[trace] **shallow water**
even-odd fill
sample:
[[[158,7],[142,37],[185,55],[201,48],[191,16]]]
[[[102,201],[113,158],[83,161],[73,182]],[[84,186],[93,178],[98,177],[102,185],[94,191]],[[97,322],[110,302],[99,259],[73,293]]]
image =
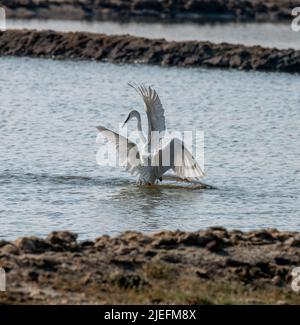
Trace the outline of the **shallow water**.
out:
[[[68,229],[79,233],[82,238],[93,238],[102,234],[115,234],[127,229],[150,232],[166,229],[194,230],[214,225],[243,229],[255,229],[263,227],[276,227],[280,229],[300,230],[300,201],[299,196],[300,174],[299,158],[300,120],[300,76],[295,74],[252,72],[222,70],[170,68],[138,65],[115,65],[106,63],[61,61],[23,58],[0,58],[0,91],[1,97],[0,118],[0,238],[13,238],[26,235],[44,236],[52,230]],[[141,101],[132,89],[125,85],[130,80],[149,83],[157,88],[166,110],[167,126],[172,129],[202,128],[205,133],[205,160],[207,176],[203,182],[216,186],[214,190],[187,189],[167,187],[143,188],[137,187],[135,180],[124,171],[110,167],[99,167],[95,162],[97,132],[94,126],[100,124],[116,129],[131,109],[143,110]]]
[[[33,20],[7,20],[7,28],[50,29],[60,31],[84,31],[97,33],[116,34],[128,34],[152,38],[165,38],[168,40],[177,40],[175,41],[190,40],[209,41],[218,43],[223,42],[236,43],[248,45],[261,45],[266,47],[289,48],[300,49],[300,32],[293,32],[289,23],[223,23],[208,24],[186,23],[155,23],[127,22],[96,21],[92,22],[86,21],[48,20],[31,19]]]

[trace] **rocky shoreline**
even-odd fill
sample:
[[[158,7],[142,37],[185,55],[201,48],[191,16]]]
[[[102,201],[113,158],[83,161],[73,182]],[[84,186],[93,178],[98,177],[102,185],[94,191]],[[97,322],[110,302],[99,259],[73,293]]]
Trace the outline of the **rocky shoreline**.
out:
[[[10,242],[4,240],[0,241],[0,264],[6,271],[7,292],[0,292],[0,304],[99,304],[108,303],[112,304],[149,303],[207,304],[232,303],[272,303],[283,304],[287,303],[300,304],[300,296],[291,289],[292,269],[300,265],[300,232],[281,232],[274,229],[246,232],[216,227],[197,232],[165,231],[150,235],[129,231],[115,237],[103,236],[94,240],[77,241],[77,235],[66,231],[50,233],[46,239],[33,237],[23,238]]]
[[[289,72],[300,72],[300,51],[291,49],[281,50],[273,48],[264,48],[260,46],[253,46],[235,45],[224,43],[216,44],[208,42],[189,41],[179,42],[173,42],[162,39],[149,39],[127,35],[118,36],[101,34],[96,34],[81,32],[69,33],[50,31],[22,30],[8,30],[0,33],[0,56],[24,56],[44,58],[59,59],[94,60],[116,63],[138,63],[170,66],[231,68],[245,70],[282,71]]]
[[[135,19],[140,18],[144,20],[148,19],[172,21],[176,20],[199,21],[199,22],[208,21],[270,21],[291,20],[291,9],[300,5],[298,0],[264,0],[188,0],[184,1],[172,0],[98,0],[100,1],[87,0],[2,0],[0,4],[6,8],[8,17],[19,18],[36,18],[69,19]]]

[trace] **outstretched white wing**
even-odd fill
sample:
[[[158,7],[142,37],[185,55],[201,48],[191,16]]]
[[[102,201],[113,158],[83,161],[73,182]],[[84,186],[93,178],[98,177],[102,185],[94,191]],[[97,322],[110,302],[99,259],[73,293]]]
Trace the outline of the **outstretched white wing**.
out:
[[[159,175],[162,175],[168,170],[172,168],[176,175],[183,179],[189,179],[187,180],[203,178],[204,173],[199,165],[188,149],[187,149],[182,141],[174,137],[168,144],[158,151],[155,154],[152,159],[152,165],[157,166]]]
[[[159,97],[156,91],[150,87],[146,87],[143,85],[137,85],[132,83],[128,83],[128,85],[135,89],[137,92],[142,98],[145,104],[145,107],[151,131],[157,131],[161,132],[165,131],[166,127],[165,122],[164,109],[162,105]]]
[[[138,148],[136,144],[132,142],[128,139],[115,132],[108,129],[102,126],[97,126],[97,128],[105,138],[107,138],[111,143],[115,144],[120,164],[126,168],[126,170],[135,175],[139,173],[141,164],[140,156]]]

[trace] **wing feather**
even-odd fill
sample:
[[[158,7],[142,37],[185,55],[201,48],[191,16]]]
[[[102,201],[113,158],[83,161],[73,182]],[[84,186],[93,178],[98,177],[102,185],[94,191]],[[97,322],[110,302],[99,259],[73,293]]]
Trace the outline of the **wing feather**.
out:
[[[189,180],[194,179],[198,179],[203,177],[204,173],[199,165],[193,156],[180,139],[174,138],[166,145],[161,149],[157,151],[153,157],[152,162],[156,167],[157,165],[160,172],[158,174],[162,175],[164,173],[169,169],[173,169],[173,170],[178,177]]]
[[[132,174],[136,175],[140,173],[141,163],[139,151],[137,145],[128,139],[115,132],[110,130],[105,127],[101,126],[97,126],[97,128],[105,138],[107,138],[111,143],[115,144],[115,145],[121,166],[123,166]]]
[[[153,88],[144,86],[145,85],[139,85],[132,83],[128,83],[128,85],[135,89],[137,93],[141,96],[145,104],[145,108],[151,128],[151,131],[157,131],[161,132],[165,131],[166,127],[165,121],[164,110],[163,106],[157,93]]]

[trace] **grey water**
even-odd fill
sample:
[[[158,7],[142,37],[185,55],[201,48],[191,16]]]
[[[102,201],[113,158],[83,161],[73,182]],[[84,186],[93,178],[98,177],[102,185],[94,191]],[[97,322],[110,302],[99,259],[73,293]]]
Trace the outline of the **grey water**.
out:
[[[139,22],[99,21],[69,20],[43,20],[39,19],[21,20],[7,19],[7,28],[21,28],[36,29],[40,30],[49,29],[60,31],[83,31],[96,33],[117,34],[128,34],[150,38],[164,38],[171,41],[183,41],[188,40],[209,41],[218,43],[225,42],[236,44],[255,45],[260,45],[266,47],[287,48],[300,49],[300,32],[296,32],[291,29],[291,24],[287,23],[210,23],[203,24],[191,23],[167,23],[151,22],[153,23]]]
[[[81,238],[94,238],[103,234],[115,235],[125,230],[152,232],[168,229],[194,230],[211,226],[220,226],[245,230],[269,227],[285,230],[300,230],[300,91],[300,76],[296,74],[253,72],[196,68],[186,69],[182,68],[135,65],[118,65],[94,62],[58,61],[23,58],[0,58],[0,238],[12,239],[21,236],[44,236],[53,230],[69,230],[79,233]],[[207,175],[203,181],[217,188],[209,190],[187,189],[180,186],[147,188],[137,186],[134,178],[121,169],[96,165],[96,125],[101,124],[116,130],[131,109],[137,109],[143,114],[143,102],[126,83],[133,80],[150,84],[157,89],[166,111],[167,128],[180,130],[203,129],[205,136],[205,166]]]

